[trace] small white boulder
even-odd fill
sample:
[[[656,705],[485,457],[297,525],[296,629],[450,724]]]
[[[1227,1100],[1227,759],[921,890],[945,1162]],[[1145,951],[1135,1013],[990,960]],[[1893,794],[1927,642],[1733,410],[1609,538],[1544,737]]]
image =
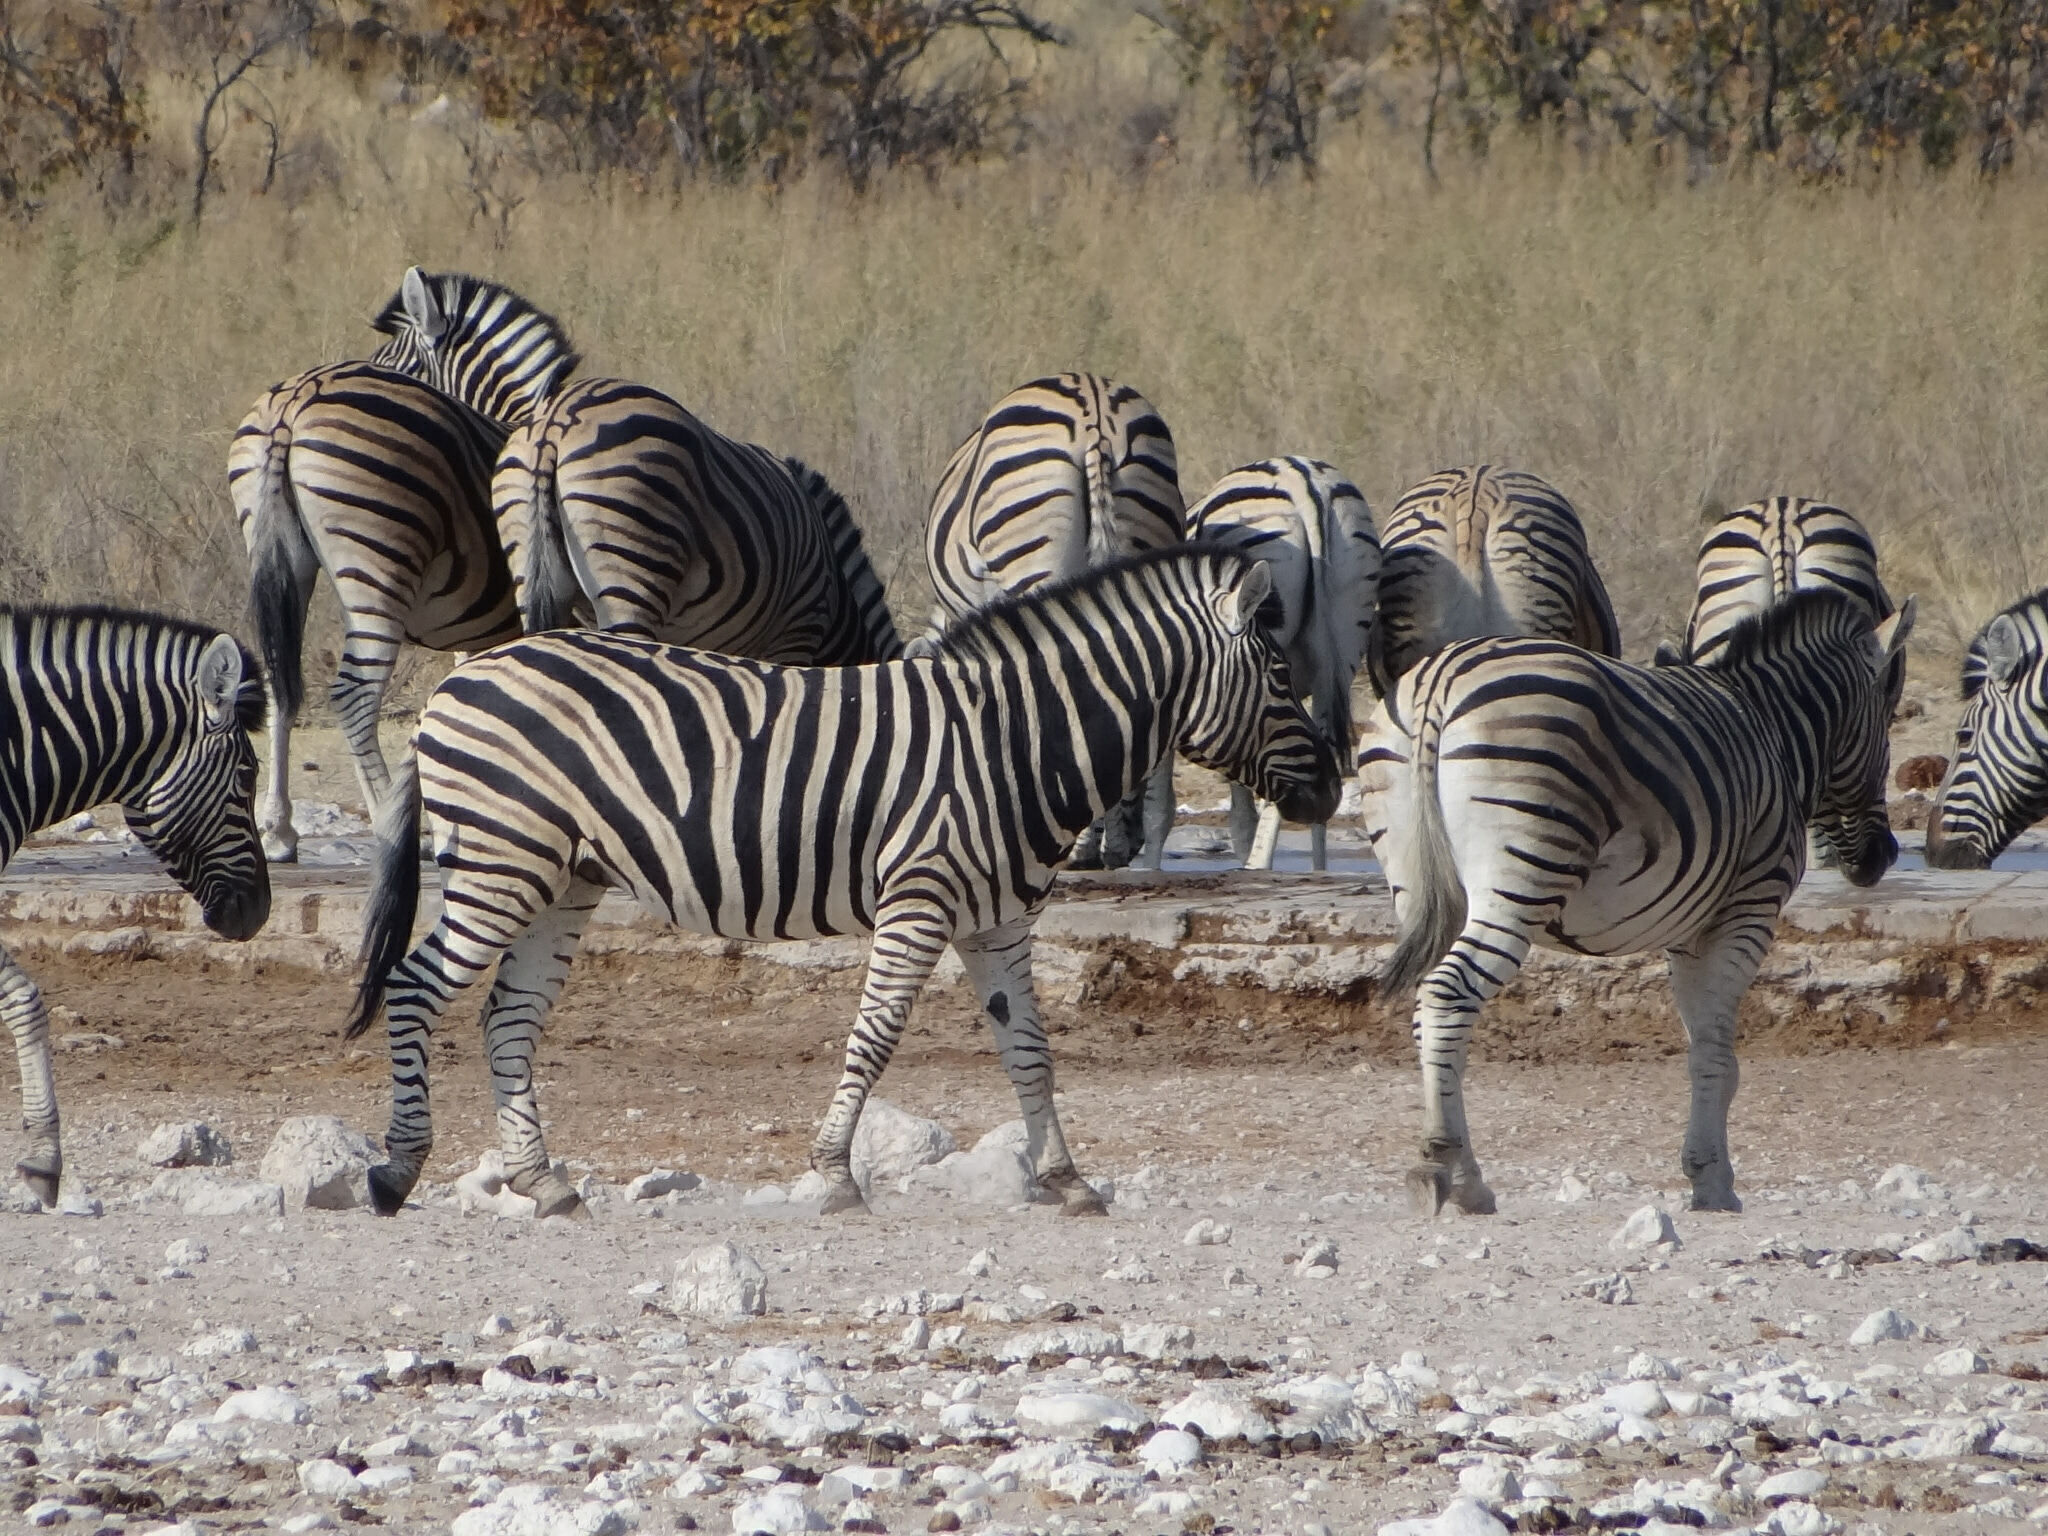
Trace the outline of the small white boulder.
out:
[[[383,1159],[369,1139],[334,1116],[317,1115],[288,1118],[280,1127],[259,1165],[262,1178],[283,1187],[287,1208],[343,1210],[369,1205],[368,1170]]]
[[[1852,1346],[1867,1346],[1884,1342],[1920,1339],[1925,1336],[1925,1328],[1893,1308],[1884,1308],[1869,1314],[1850,1335],[1849,1342]]]
[[[137,1156],[143,1163],[162,1168],[227,1165],[233,1162],[233,1149],[227,1138],[202,1120],[159,1124],[139,1146]]]
[[[707,1316],[728,1317],[758,1316],[766,1312],[766,1276],[760,1264],[728,1241],[697,1248],[677,1263],[670,1293],[676,1309]]]
[[[864,1105],[852,1139],[851,1168],[855,1180],[865,1192],[877,1182],[893,1183],[920,1168],[938,1162],[959,1150],[953,1136],[944,1126],[906,1111],[886,1099],[870,1097]]]
[[[1922,1368],[1925,1374],[1946,1377],[1957,1377],[1986,1373],[1989,1368],[1987,1361],[1970,1348],[1958,1347],[1939,1353]]]
[[[1652,1247],[1662,1243],[1678,1244],[1680,1238],[1668,1213],[1653,1205],[1647,1205],[1635,1211],[1609,1242],[1610,1249],[1624,1251]]]
[[[214,1413],[214,1423],[226,1423],[238,1420],[267,1423],[303,1424],[311,1417],[311,1409],[305,1401],[278,1387],[267,1386],[230,1393]]]
[[[825,1516],[805,1503],[798,1486],[784,1484],[773,1487],[754,1497],[743,1500],[732,1512],[732,1529],[736,1536],[795,1536],[799,1533],[828,1530],[832,1528]]]
[[[1141,1409],[1124,1400],[1090,1392],[1046,1392],[1023,1394],[1014,1409],[1019,1422],[1056,1438],[1091,1439],[1102,1429],[1131,1433],[1147,1421]]]

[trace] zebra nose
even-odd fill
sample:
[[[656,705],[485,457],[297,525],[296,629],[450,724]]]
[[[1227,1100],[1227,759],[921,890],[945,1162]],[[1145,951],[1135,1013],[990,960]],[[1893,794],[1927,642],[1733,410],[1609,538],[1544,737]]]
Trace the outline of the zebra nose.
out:
[[[252,937],[267,923],[271,902],[267,864],[258,863],[258,876],[250,886],[230,889],[203,907],[203,919],[208,927],[226,939],[238,941]]]
[[[1989,868],[1990,862],[1973,838],[1951,836],[1943,830],[1938,820],[1931,820],[1928,828],[1925,852],[1926,862],[1930,868],[1948,870],[1972,870]]]

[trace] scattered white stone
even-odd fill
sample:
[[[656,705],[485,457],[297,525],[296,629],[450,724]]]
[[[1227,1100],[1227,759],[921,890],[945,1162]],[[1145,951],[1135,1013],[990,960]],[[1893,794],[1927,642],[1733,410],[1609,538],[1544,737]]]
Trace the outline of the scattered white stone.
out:
[[[1841,1524],[1810,1503],[1802,1501],[1790,1501],[1778,1507],[1757,1530],[1768,1536],[1827,1536],[1841,1529]]]
[[[103,1378],[112,1374],[117,1364],[117,1357],[114,1351],[104,1348],[80,1350],[59,1374],[61,1380],[78,1380]]]
[[[301,1536],[310,1531],[338,1529],[340,1524],[333,1516],[325,1511],[315,1511],[291,1517],[284,1521],[281,1528],[288,1536]]]
[[[625,1199],[633,1202],[653,1200],[674,1193],[685,1193],[700,1187],[703,1181],[700,1176],[689,1172],[660,1168],[656,1168],[629,1181],[625,1188]]]
[[[1925,1374],[1948,1377],[1964,1376],[1985,1373],[1989,1368],[1987,1361],[1967,1347],[1959,1347],[1939,1353],[1923,1367]]]
[[[989,1249],[980,1249],[974,1254],[960,1272],[964,1276],[971,1278],[985,1278],[997,1264],[996,1255]]]
[[[1851,1334],[1849,1342],[1852,1346],[1866,1346],[1883,1342],[1920,1339],[1926,1335],[1924,1327],[1891,1307],[1870,1313]]]
[[[1984,1245],[1968,1227],[1958,1226],[1902,1250],[1901,1258],[1931,1264],[1945,1264],[1976,1260]]]
[[[501,1487],[491,1502],[464,1512],[453,1521],[452,1536],[625,1536],[631,1528],[623,1515],[607,1503],[588,1499],[572,1499],[561,1489],[550,1485],[526,1483]]]
[[[280,1388],[268,1386],[231,1393],[214,1413],[214,1423],[226,1423],[239,1420],[270,1423],[301,1424],[311,1418],[311,1409],[305,1401]]]
[[[1052,1437],[1089,1439],[1102,1429],[1132,1433],[1146,1422],[1146,1413],[1127,1401],[1095,1393],[1081,1392],[1027,1393],[1019,1398],[1015,1411],[1018,1421]]]
[[[1333,1239],[1323,1238],[1310,1243],[1295,1265],[1296,1273],[1304,1278],[1327,1279],[1335,1276],[1338,1266],[1338,1247]]]
[[[1600,1400],[1625,1415],[1649,1419],[1669,1411],[1669,1405],[1662,1389],[1655,1380],[1630,1380],[1605,1389]]]
[[[1230,1244],[1234,1230],[1229,1224],[1217,1222],[1211,1218],[1205,1217],[1196,1221],[1188,1230],[1183,1239],[1186,1246],[1217,1246]]]
[[[360,1492],[360,1487],[355,1476],[346,1466],[327,1458],[319,1458],[300,1464],[297,1474],[299,1485],[304,1492],[312,1497],[336,1500]]]
[[[1138,1458],[1147,1468],[1164,1476],[1186,1471],[1202,1461],[1201,1444],[1194,1435],[1176,1427],[1156,1430],[1138,1450]]]
[[[1199,1506],[1199,1497],[1189,1490],[1161,1490],[1149,1494],[1134,1507],[1133,1514],[1140,1518],[1155,1517],[1178,1519],[1190,1514]]]
[[[537,1214],[537,1202],[511,1189],[507,1183],[504,1157],[501,1149],[492,1148],[482,1154],[475,1168],[459,1176],[454,1182],[459,1208],[466,1213],[474,1212],[512,1220],[531,1219]]]
[[[1157,1361],[1185,1358],[1193,1349],[1195,1341],[1194,1331],[1185,1325],[1164,1323],[1146,1323],[1132,1326],[1124,1331],[1122,1341],[1126,1352],[1142,1358]]]
[[[1632,1285],[1627,1275],[1618,1273],[1594,1277],[1581,1283],[1578,1288],[1580,1294],[1600,1303],[1616,1305],[1632,1304],[1634,1300]]]
[[[1254,1442],[1275,1438],[1277,1433],[1268,1417],[1248,1403],[1210,1387],[1201,1387],[1158,1413],[1158,1422],[1169,1426],[1199,1431],[1214,1442],[1239,1438]]]
[[[677,1263],[670,1295],[676,1310],[710,1316],[727,1317],[759,1316],[765,1312],[766,1278],[761,1265],[728,1241],[696,1249]]]
[[[1827,1486],[1829,1480],[1827,1474],[1815,1468],[1794,1468],[1765,1478],[1752,1491],[1752,1496],[1760,1502],[1771,1504],[1790,1499],[1808,1500]]]
[[[1037,1356],[1050,1355],[1068,1358],[1079,1356],[1094,1358],[1123,1353],[1123,1342],[1120,1334],[1092,1324],[1064,1324],[1015,1336],[1004,1343],[997,1351],[997,1359],[1004,1363],[1028,1361]]]
[[[1037,1200],[1043,1196],[1030,1159],[1023,1120],[1005,1123],[983,1136],[970,1151],[952,1153],[939,1161],[918,1167],[898,1183],[903,1193],[936,1192],[972,1204],[1008,1207]]]
[[[1638,1352],[1631,1356],[1625,1372],[1631,1380],[1678,1381],[1682,1376],[1680,1369],[1673,1361],[1644,1352]]]
[[[181,1353],[190,1358],[208,1358],[254,1352],[258,1347],[258,1341],[253,1331],[228,1325],[197,1338],[183,1347]]]
[[[907,1112],[888,1100],[871,1097],[866,1101],[852,1139],[851,1162],[853,1177],[865,1192],[876,1183],[894,1183],[923,1166],[936,1163],[959,1150],[952,1134],[937,1122]]]
[[[283,1188],[287,1209],[351,1209],[369,1206],[368,1169],[384,1159],[369,1139],[332,1115],[290,1117],[279,1128],[260,1164],[260,1177]]]
[[[1559,1203],[1578,1203],[1592,1198],[1593,1191],[1590,1185],[1573,1173],[1567,1172],[1562,1177],[1560,1187],[1554,1198]]]
[[[242,1217],[283,1215],[285,1195],[280,1185],[262,1181],[235,1180],[203,1168],[170,1169],[155,1178],[149,1191],[154,1197],[178,1200],[185,1215]]]
[[[1431,1518],[1399,1520],[1378,1526],[1378,1536],[1507,1536],[1508,1528],[1477,1500],[1462,1498],[1454,1502],[1440,1514]]]
[[[1458,1476],[1459,1492],[1492,1510],[1522,1497],[1521,1486],[1516,1470],[1498,1455],[1489,1455],[1486,1460],[1460,1469]]]
[[[1107,1281],[1134,1284],[1156,1284],[1157,1277],[1154,1271],[1140,1259],[1132,1258],[1105,1271],[1102,1278]]]
[[[1610,1248],[1619,1251],[1647,1248],[1662,1243],[1679,1244],[1679,1236],[1668,1213],[1657,1207],[1647,1205],[1635,1211],[1610,1241]]]
[[[228,1139],[204,1121],[159,1124],[139,1146],[137,1156],[143,1163],[162,1168],[227,1165],[233,1162],[233,1151]]]
[[[1879,1178],[1873,1192],[1879,1196],[1888,1196],[1898,1202],[1928,1202],[1946,1198],[1946,1190],[1933,1182],[1927,1171],[1902,1163],[1890,1166]]]
[[[206,1244],[189,1238],[180,1238],[167,1245],[164,1254],[167,1263],[173,1267],[189,1269],[207,1261],[209,1257],[209,1250]]]
[[[736,1536],[789,1536],[793,1533],[830,1530],[831,1526],[825,1516],[805,1503],[798,1488],[790,1485],[779,1485],[740,1503],[732,1513],[732,1528]]]

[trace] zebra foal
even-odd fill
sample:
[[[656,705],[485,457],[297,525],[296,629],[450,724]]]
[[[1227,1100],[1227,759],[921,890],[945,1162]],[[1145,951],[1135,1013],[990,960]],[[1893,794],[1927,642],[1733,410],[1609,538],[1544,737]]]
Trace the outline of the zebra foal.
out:
[[[1254,462],[1227,473],[1187,514],[1189,540],[1233,549],[1266,562],[1275,583],[1265,618],[1287,658],[1292,679],[1303,697],[1312,701],[1309,715],[1348,770],[1354,746],[1350,688],[1370,647],[1376,619],[1381,553],[1368,502],[1352,483],[1330,464],[1298,456]],[[1281,819],[1276,806],[1257,810],[1248,788],[1231,785],[1230,832],[1233,850],[1247,868],[1272,868]],[[1312,866],[1319,871],[1327,867],[1325,824],[1312,827]]]
[[[651,913],[696,932],[762,940],[871,932],[871,959],[841,1078],[811,1153],[830,1187],[826,1211],[863,1208],[848,1157],[861,1106],[890,1058],[925,979],[949,942],[977,991],[1025,1115],[1036,1172],[1074,1214],[1101,1208],[1072,1163],[1053,1104],[1053,1069],[1030,978],[1032,925],[1078,835],[1176,750],[1251,786],[1296,820],[1325,819],[1337,801],[1339,766],[1292,696],[1285,659],[1254,618],[1271,585],[1264,565],[1225,552],[1188,549],[1122,561],[983,610],[947,629],[933,655],[854,669],[783,668],[583,631],[525,639],[461,666],[437,690],[422,716],[406,787],[383,822],[352,1037],[387,1007],[394,1087],[387,1162],[370,1175],[377,1210],[394,1214],[416,1181],[432,1141],[427,1079],[427,1035],[457,993],[497,969],[484,1026],[510,1183],[550,1215],[577,1211],[577,1196],[549,1167],[531,1076],[534,1044],[604,887],[625,888]],[[408,953],[420,882],[417,850],[422,800],[442,872],[443,916]]]
[[[1970,642],[1961,668],[1964,704],[1949,765],[1933,802],[1926,833],[1926,861],[1932,869],[1987,869],[2019,833],[2048,813],[2048,588],[1996,614]]]
[[[911,649],[928,649],[945,626],[988,604],[1128,555],[1178,544],[1184,537],[1184,508],[1172,435],[1154,407],[1133,388],[1095,374],[1064,373],[1028,382],[1002,397],[951,457],[933,497],[927,523],[927,560],[936,597],[930,632]],[[1159,867],[1173,812],[1171,758],[1128,804],[1113,808],[1102,827],[1089,829],[1075,855],[1073,867]]]
[[[206,925],[230,940],[251,938],[268,918],[271,887],[251,808],[257,768],[250,732],[262,728],[265,705],[262,677],[253,659],[234,638],[199,625],[153,615],[92,608],[0,608],[0,868],[10,861],[30,833],[106,802],[119,802],[136,837],[199,903]],[[62,1167],[60,1129],[44,999],[11,954],[0,948],[0,1013],[14,1039],[29,1150],[16,1168],[45,1206],[56,1206]]]
[[[1379,763],[1392,780],[1392,824],[1375,845],[1394,891],[1402,936],[1380,985],[1388,996],[1416,988],[1414,1024],[1424,1078],[1424,1162],[1407,1176],[1412,1204],[1431,1214],[1448,1199],[1469,1212],[1495,1209],[1472,1152],[1461,1096],[1467,1046],[1479,1009],[1517,974],[1532,943],[1599,955],[1666,949],[1675,1001],[1688,1036],[1692,1107],[1682,1155],[1695,1209],[1737,1210],[1725,1121],[1736,1088],[1735,1011],[1771,944],[1778,913],[1804,872],[1809,822],[1821,829],[1852,884],[1874,884],[1897,857],[1885,810],[1889,710],[1884,684],[1912,626],[1913,603],[1875,627],[1858,604],[1830,590],[1800,591],[1738,625],[1712,664],[1641,668],[1553,641],[1490,638],[1447,647],[1404,677],[1391,703],[1412,744],[1407,756]]]

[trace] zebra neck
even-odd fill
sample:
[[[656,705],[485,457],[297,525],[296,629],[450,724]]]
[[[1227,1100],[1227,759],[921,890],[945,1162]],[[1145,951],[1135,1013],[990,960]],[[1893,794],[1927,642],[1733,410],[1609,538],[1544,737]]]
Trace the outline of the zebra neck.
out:
[[[1842,705],[1830,679],[1798,664],[1761,663],[1721,674],[1764,727],[1766,741],[1776,746],[1775,756],[1785,768],[1793,798],[1807,820],[1815,815],[1823,787],[1822,764],[1828,759],[1834,737],[1842,727]]]
[[[155,779],[167,744],[180,734],[176,725],[136,707],[138,690],[147,686],[160,707],[164,702],[159,685],[145,685],[115,660],[113,673],[99,675],[87,686],[67,668],[60,674],[37,667],[33,695],[25,699],[18,731],[6,743],[5,790],[12,803],[8,819],[20,835],[106,803],[126,801]]]

